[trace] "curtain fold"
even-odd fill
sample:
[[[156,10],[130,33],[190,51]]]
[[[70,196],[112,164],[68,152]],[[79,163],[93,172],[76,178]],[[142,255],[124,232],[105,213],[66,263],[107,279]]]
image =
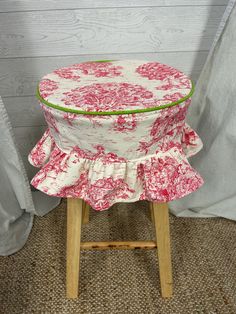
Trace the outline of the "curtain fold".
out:
[[[0,255],[4,256],[12,254],[19,250],[26,242],[32,228],[34,215],[42,215],[48,212],[60,203],[60,198],[51,198],[40,192],[31,192],[29,183],[25,169],[20,155],[17,149],[12,128],[6,111],[1,98],[0,99],[0,182]]]
[[[184,217],[224,217],[229,219],[236,220],[236,167],[235,163],[236,157],[236,88],[235,82],[236,74],[236,0],[229,2],[206,62],[198,80],[187,118],[190,125],[195,129],[202,139],[204,146],[203,150],[197,155],[190,159],[192,166],[201,174],[204,179],[205,183],[198,191],[182,199],[174,201],[169,204],[171,213],[177,216]]]

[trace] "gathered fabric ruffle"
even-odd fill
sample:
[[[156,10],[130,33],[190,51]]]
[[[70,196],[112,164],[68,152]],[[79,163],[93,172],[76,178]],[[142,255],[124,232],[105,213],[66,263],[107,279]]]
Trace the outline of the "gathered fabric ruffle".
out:
[[[202,147],[202,142],[196,133],[186,124],[184,128],[181,143],[176,143],[172,145],[164,151],[158,151],[152,155],[147,155],[141,158],[125,161],[98,158],[94,159],[82,158],[77,147],[72,148],[69,153],[62,151],[55,143],[48,129],[29,155],[29,161],[33,166],[41,168],[30,183],[36,188],[49,195],[68,198],[71,197],[84,199],[90,206],[96,210],[106,210],[114,204],[118,202],[132,202],[140,200],[145,200],[159,202],[168,202],[182,197],[193,192],[203,184],[203,180],[199,174],[190,165],[187,158],[197,153]]]

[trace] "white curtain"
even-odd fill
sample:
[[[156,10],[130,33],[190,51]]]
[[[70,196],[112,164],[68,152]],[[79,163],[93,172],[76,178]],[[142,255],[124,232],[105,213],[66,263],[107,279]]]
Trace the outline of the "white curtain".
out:
[[[203,141],[204,149],[190,160],[193,167],[201,174],[204,179],[205,183],[198,191],[184,198],[174,201],[169,204],[171,213],[176,216],[185,217],[224,217],[229,219],[236,220],[236,5],[235,0],[229,2],[221,23],[218,30],[212,47],[198,81],[187,118],[189,123],[197,132]]]
[[[1,98],[0,99],[0,188],[0,255],[10,255],[22,248],[28,237],[32,227],[34,214],[42,215],[48,212],[60,203],[60,198],[49,197],[41,192],[35,192],[31,193],[30,187],[21,157],[16,147],[12,128]]]

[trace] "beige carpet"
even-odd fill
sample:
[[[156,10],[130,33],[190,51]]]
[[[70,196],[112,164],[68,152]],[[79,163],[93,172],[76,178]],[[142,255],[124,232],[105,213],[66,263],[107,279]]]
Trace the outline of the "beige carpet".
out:
[[[171,229],[174,288],[174,295],[172,299],[165,300],[160,297],[160,287],[156,254],[156,250],[148,251],[141,250],[127,251],[83,251],[81,255],[80,298],[76,300],[66,300],[65,295],[65,247],[66,225],[66,205],[64,201],[58,208],[42,218],[36,218],[32,232],[26,245],[21,251],[9,257],[0,257],[0,314],[27,313],[58,313],[121,314],[125,313],[146,314],[221,314],[236,314],[236,222],[220,218],[211,218],[203,219],[170,217]],[[120,240],[153,239],[153,233],[147,202],[138,202],[131,204],[117,204],[107,211],[103,212],[91,211],[91,220],[89,225],[83,227],[83,233],[82,237],[84,241],[99,240]]]

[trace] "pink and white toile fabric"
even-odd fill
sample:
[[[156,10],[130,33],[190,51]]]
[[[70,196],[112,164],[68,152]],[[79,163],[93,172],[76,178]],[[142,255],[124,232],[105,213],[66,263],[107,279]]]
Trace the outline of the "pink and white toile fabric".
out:
[[[192,85],[188,77],[183,73],[171,67],[159,63],[136,60],[124,60],[105,62],[86,62],[59,69],[45,76],[39,84],[39,93],[41,97],[41,105],[47,122],[48,128],[41,139],[30,153],[29,160],[32,165],[41,168],[31,182],[33,186],[49,195],[64,197],[82,198],[96,210],[105,210],[117,202],[133,202],[139,200],[146,200],[160,202],[167,202],[184,196],[198,189],[203,183],[203,179],[190,165],[187,158],[197,153],[202,147],[202,142],[196,133],[186,124],[185,119],[190,100]],[[159,106],[171,106],[158,110]]]

